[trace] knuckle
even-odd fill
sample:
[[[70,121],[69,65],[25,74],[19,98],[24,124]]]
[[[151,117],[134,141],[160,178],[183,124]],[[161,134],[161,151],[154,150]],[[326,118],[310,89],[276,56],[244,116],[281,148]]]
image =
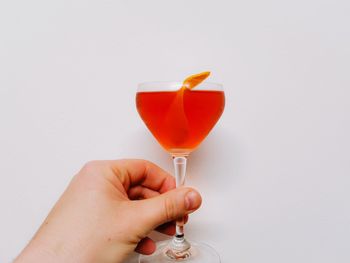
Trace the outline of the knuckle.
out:
[[[101,161],[97,161],[93,160],[86,163],[82,168],[80,174],[87,175],[92,175],[96,174],[96,173],[99,169],[101,165]]]
[[[89,161],[86,163],[85,164],[83,167],[85,170],[89,170],[94,169],[99,166],[99,162],[101,162],[96,160],[93,160]]]
[[[170,197],[166,197],[165,200],[164,204],[165,206],[165,217],[167,221],[174,220],[172,219],[176,218],[176,206]]]

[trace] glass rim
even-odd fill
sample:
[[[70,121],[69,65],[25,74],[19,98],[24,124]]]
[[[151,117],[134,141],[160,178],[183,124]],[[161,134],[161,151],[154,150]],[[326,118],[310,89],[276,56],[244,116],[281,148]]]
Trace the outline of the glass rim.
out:
[[[137,87],[137,91],[170,91],[177,90],[183,86],[183,81],[146,81],[148,82],[143,82],[138,84]],[[219,91],[223,91],[223,84],[214,82],[207,82],[205,81],[201,83],[193,90],[208,90]]]

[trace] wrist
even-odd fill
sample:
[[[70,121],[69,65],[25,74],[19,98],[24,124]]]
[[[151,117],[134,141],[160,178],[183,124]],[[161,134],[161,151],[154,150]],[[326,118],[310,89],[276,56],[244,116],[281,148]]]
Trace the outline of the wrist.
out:
[[[40,244],[40,242],[33,240],[23,249],[23,250],[18,256],[13,263],[39,262],[54,262],[59,260],[49,248],[43,244]]]
[[[14,263],[42,262],[54,263],[63,262],[67,263],[74,262],[78,263],[83,261],[77,261],[76,255],[74,255],[66,248],[68,247],[67,242],[61,241],[57,238],[52,237],[48,238],[37,233],[29,243],[23,250],[15,260]]]

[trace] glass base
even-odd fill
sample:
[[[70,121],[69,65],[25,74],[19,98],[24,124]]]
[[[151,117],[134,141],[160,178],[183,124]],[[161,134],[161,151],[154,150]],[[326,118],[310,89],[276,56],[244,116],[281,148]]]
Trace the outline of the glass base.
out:
[[[163,241],[157,243],[157,250],[151,255],[145,256],[147,255],[139,255],[139,263],[154,263],[177,262],[201,263],[221,263],[220,258],[216,251],[208,245],[201,243],[192,243],[191,241],[191,246],[187,252],[188,257],[184,258],[175,259],[169,256],[169,241]]]

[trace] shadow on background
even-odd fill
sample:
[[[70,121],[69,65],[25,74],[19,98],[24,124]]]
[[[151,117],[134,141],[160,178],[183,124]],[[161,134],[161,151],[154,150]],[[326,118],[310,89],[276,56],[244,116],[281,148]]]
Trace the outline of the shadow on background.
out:
[[[239,155],[233,134],[223,129],[217,129],[212,132],[203,142],[190,156],[188,161],[187,178],[189,182],[194,183],[194,186],[199,185],[212,187],[226,185],[222,182],[230,182],[234,179],[237,172],[239,161]],[[226,190],[222,188],[223,189],[218,189],[218,193]]]
[[[212,132],[193,153],[191,153],[188,159],[187,175],[187,179],[194,182],[201,181],[207,181],[214,182],[219,180],[224,181],[231,180],[235,176],[239,163],[239,155],[233,134],[223,129],[217,129]],[[142,158],[153,162],[169,172],[173,175],[173,169],[172,160],[170,156],[158,143],[149,131],[145,128],[135,130],[120,146],[119,144],[120,150],[125,155],[120,158]],[[217,172],[223,170],[226,172]]]

